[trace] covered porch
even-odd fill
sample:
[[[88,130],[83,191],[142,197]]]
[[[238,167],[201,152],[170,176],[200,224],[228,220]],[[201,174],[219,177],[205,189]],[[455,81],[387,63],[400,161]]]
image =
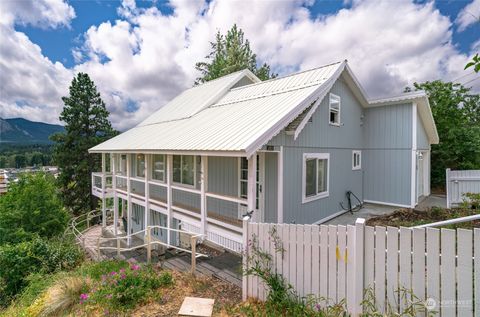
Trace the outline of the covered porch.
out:
[[[259,151],[249,158],[231,153],[198,153],[192,152],[171,154],[163,153],[102,153],[102,172],[92,175],[92,193],[103,200],[102,207],[107,208],[107,198],[113,197],[114,235],[140,233],[147,225],[158,225],[202,234],[205,240],[238,253],[242,252],[242,218],[249,213],[253,221],[262,222],[282,222],[282,201],[283,175],[282,151],[280,150]],[[182,245],[182,237],[157,230],[153,234],[153,238],[161,240],[169,244]]]

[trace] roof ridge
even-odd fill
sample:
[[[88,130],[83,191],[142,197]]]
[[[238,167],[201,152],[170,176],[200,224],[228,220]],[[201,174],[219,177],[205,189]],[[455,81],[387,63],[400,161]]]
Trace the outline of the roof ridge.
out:
[[[244,68],[244,69],[233,72],[222,76],[205,82],[199,84],[192,87],[190,88],[195,88],[200,87],[206,84],[214,82],[224,78],[232,76],[239,73],[246,72],[244,71],[249,69],[248,68]]]
[[[311,71],[316,70],[337,64],[340,64],[344,61],[337,61],[339,62],[335,62],[316,67],[309,69],[301,71],[278,77],[273,78],[255,83],[234,88],[229,91],[234,91],[242,89],[256,85],[267,83],[278,80],[294,76]]]

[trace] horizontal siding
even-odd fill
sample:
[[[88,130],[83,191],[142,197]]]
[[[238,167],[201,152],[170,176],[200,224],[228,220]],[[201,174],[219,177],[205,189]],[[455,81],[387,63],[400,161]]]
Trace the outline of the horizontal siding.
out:
[[[365,114],[365,131],[365,149],[411,149],[412,145],[412,104],[400,104],[366,109]]]
[[[365,170],[364,189],[365,199],[375,201],[406,205],[410,205],[411,185],[411,150],[397,150],[392,149],[388,150],[364,150],[362,163]]]

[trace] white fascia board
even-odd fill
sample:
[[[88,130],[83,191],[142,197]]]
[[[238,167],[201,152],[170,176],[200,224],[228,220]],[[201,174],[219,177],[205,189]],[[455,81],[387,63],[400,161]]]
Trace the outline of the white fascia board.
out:
[[[266,131],[263,135],[258,138],[248,146],[244,149],[248,158],[265,144],[273,137],[277,134],[304,111],[306,107],[310,106],[314,102],[317,97],[318,93],[322,91],[325,86],[333,85],[333,83],[339,78],[345,67],[346,63],[344,60],[339,66],[335,72],[326,82],[321,85],[316,89],[305,99],[300,103],[289,113],[280,120],[278,121]]]
[[[107,150],[89,150],[88,153],[109,153],[134,154],[139,153],[144,154],[148,154],[185,155],[216,156],[239,157],[245,157],[246,153],[243,151],[196,151],[190,150],[192,151],[178,150],[153,150],[131,149],[125,149],[111,150],[105,149]]]

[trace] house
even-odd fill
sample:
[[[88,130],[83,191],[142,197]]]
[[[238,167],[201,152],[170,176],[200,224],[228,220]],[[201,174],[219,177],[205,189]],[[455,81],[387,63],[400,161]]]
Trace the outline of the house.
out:
[[[148,224],[168,226],[204,234],[207,240],[235,251],[242,249],[242,216],[253,209],[252,220],[260,222],[318,224],[345,212],[347,191],[353,193],[360,201],[404,207],[413,207],[425,196],[430,194],[430,145],[438,143],[438,136],[426,94],[420,91],[378,100],[369,100],[347,63],[343,61],[314,69],[262,82],[248,70],[240,71],[186,90],[134,128],[90,149],[90,153],[103,153],[103,172],[92,174],[93,194],[103,199],[114,197],[114,217],[117,224],[120,212],[127,217],[127,229],[131,234],[140,231]],[[170,243],[172,238],[160,229],[153,234]]]

